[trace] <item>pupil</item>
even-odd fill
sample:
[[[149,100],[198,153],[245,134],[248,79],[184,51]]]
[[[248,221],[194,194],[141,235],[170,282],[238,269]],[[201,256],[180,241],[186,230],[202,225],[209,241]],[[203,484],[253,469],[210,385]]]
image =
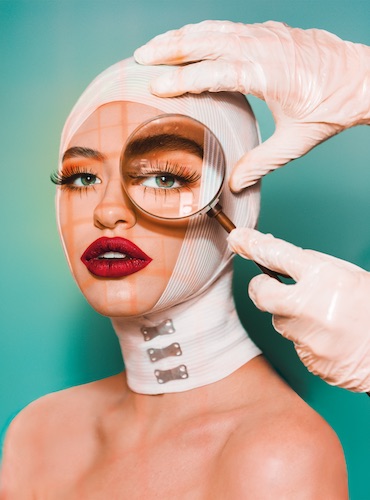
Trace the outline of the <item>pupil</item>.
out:
[[[174,178],[169,176],[159,176],[157,177],[156,178],[156,182],[159,187],[162,187],[169,188],[173,186],[175,181],[174,182]]]
[[[95,176],[90,175],[86,175],[84,176],[83,176],[81,180],[83,185],[88,185],[93,182],[93,177]]]

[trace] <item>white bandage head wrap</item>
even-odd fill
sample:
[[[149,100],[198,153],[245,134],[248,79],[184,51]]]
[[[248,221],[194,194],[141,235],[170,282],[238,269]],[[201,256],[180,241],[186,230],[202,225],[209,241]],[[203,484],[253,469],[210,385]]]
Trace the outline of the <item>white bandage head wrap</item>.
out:
[[[173,272],[166,288],[154,308],[141,318],[116,318],[112,320],[120,341],[126,366],[128,385],[136,392],[150,394],[184,391],[210,383],[227,376],[260,352],[248,337],[238,320],[231,295],[231,278],[232,254],[228,248],[225,230],[214,220],[202,214],[191,219]],[[127,101],[144,104],[160,110],[165,114],[180,114],[194,118],[208,127],[220,141],[226,157],[226,180],[239,157],[259,143],[258,128],[253,114],[244,96],[236,93],[207,93],[171,98],[159,98],[150,93],[149,84],[152,79],[172,69],[164,66],[140,66],[132,58],[117,63],[100,74],[89,86],[77,102],[68,118],[63,131],[60,150],[61,158],[73,136],[88,117],[100,106],[115,101]],[[232,194],[226,186],[220,198],[224,211],[237,226],[255,227],[259,211],[259,185],[236,195]],[[57,214],[59,214],[59,197],[57,193]]]

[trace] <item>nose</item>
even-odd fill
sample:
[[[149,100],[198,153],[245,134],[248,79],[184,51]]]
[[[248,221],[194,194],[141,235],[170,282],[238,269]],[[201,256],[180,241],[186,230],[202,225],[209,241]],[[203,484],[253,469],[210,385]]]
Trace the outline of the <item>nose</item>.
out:
[[[133,206],[127,196],[119,179],[113,179],[107,183],[107,184],[100,201],[95,208],[94,213],[94,222],[95,226],[101,229],[108,228],[113,229],[118,225],[122,225],[127,229],[133,227],[136,222],[136,214]]]

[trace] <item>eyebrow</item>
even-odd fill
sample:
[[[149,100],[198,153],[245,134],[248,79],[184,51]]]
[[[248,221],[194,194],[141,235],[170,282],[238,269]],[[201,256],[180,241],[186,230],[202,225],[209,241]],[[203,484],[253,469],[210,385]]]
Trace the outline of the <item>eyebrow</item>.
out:
[[[105,155],[98,151],[90,148],[80,147],[76,146],[78,147],[72,147],[66,150],[64,154],[63,153],[62,162],[63,162],[68,159],[72,158],[81,157],[102,161],[105,159]]]
[[[154,135],[136,139],[128,144],[125,150],[125,154],[129,156],[135,156],[158,151],[170,151],[183,150],[195,155],[203,159],[203,147],[194,140],[174,134],[157,134]]]

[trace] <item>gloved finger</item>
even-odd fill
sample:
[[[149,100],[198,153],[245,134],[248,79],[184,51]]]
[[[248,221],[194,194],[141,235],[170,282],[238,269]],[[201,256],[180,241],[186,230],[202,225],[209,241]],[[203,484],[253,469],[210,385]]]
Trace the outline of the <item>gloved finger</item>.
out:
[[[341,378],[338,378],[339,373],[334,368],[335,378],[333,379],[331,375],[335,361],[331,361],[330,359],[325,360],[318,353],[313,351],[305,345],[303,346],[298,343],[294,342],[294,346],[298,355],[308,370],[315,375],[317,375],[324,379],[328,384],[335,385],[341,385],[337,382],[342,382]],[[323,360],[320,364],[320,370],[317,369],[317,360],[319,359]]]
[[[175,36],[183,35],[188,33],[213,32],[234,34],[244,36],[251,35],[259,37],[268,32],[276,32],[281,33],[281,32],[292,28],[285,23],[274,21],[269,21],[262,23],[245,24],[240,22],[235,22],[224,20],[205,20],[198,23],[185,25],[181,28],[169,31],[159,36],[168,38]]]
[[[202,41],[206,40],[207,33],[208,31],[208,45],[210,33],[237,34],[245,32],[246,25],[239,23],[234,23],[230,21],[217,21],[207,20],[196,24],[188,24],[179,29],[174,30],[170,30],[153,38],[134,52],[134,56],[137,62],[141,64],[171,64],[170,53],[167,49],[173,49],[179,43],[179,38],[181,44],[186,44],[188,40],[183,37],[189,34],[199,34]],[[193,45],[193,49],[197,52],[198,47]],[[203,58],[199,57],[195,60],[200,60]],[[158,51],[161,46],[162,50]]]
[[[276,272],[290,276],[297,282],[302,278],[309,267],[313,267],[321,262],[319,257],[307,252],[301,248],[279,239],[275,238],[270,234],[263,234],[251,228],[235,228],[229,235],[227,239],[230,248],[234,252],[247,259],[252,260]]]
[[[364,269],[348,261],[343,260],[337,257],[310,249],[311,250],[305,250],[305,253],[309,253],[313,255],[314,256],[318,257],[323,261],[325,261],[334,265],[341,268],[342,269],[353,272],[364,272]]]
[[[181,50],[185,57],[186,51],[188,55],[188,59],[184,59],[180,62],[188,62],[198,60],[202,60],[201,54],[204,49],[203,45],[212,46],[218,35],[223,35],[217,39],[226,41],[233,46],[234,50],[231,55],[235,57],[235,48],[241,45],[232,35],[241,36],[250,38],[248,53],[242,55],[244,57],[251,58],[253,53],[252,47],[260,47],[260,53],[256,59],[259,62],[269,56],[263,48],[260,43],[263,38],[269,37],[271,44],[279,43],[278,38],[274,36],[274,32],[280,33],[291,28],[283,23],[272,21],[264,23],[248,24],[236,23],[229,21],[212,21],[208,20],[199,23],[186,25],[179,29],[168,31],[155,37],[135,51],[134,56],[137,62],[141,64],[174,64],[173,53],[177,54],[178,50],[189,45],[187,50]],[[187,38],[187,35],[199,35],[194,39],[198,39],[203,46],[198,46],[191,42],[191,38]]]
[[[181,95],[187,92],[196,93],[200,93],[206,91],[214,92],[223,91],[234,91],[244,93],[249,93],[261,98],[260,87],[263,83],[254,64],[245,62],[242,67],[229,61],[221,60],[215,61],[203,61],[170,71],[163,75],[155,79],[151,83],[151,91],[155,94],[162,97],[168,97]]]
[[[274,314],[272,318],[272,324],[275,330],[279,333],[286,338],[290,339],[288,340],[293,340],[289,335],[286,328],[287,318],[287,317]]]
[[[293,154],[296,158],[296,143],[291,141],[290,134],[283,128],[278,128],[270,138],[245,154],[242,158],[240,158],[234,167],[229,180],[229,187],[234,192],[239,192],[245,188],[253,185],[267,174],[284,165],[290,161]]]
[[[316,128],[310,124],[294,124],[289,126],[279,125],[272,136],[255,148],[247,152],[237,163],[234,167],[229,180],[229,187],[234,192],[238,192],[245,188],[253,185],[267,174],[286,164],[292,160],[302,156],[314,147],[317,143],[321,141],[321,136],[315,131],[309,130]]]
[[[279,333],[285,338],[295,343],[295,346],[299,345],[300,341],[301,341],[300,337],[302,333],[298,326],[296,323],[296,318],[291,314],[294,314],[293,307],[292,310],[289,310],[289,315],[283,316],[278,314],[274,314],[272,318],[272,324],[275,330]]]
[[[213,32],[211,31],[217,32],[230,33],[237,34],[244,33],[248,25],[238,22],[239,23],[225,20],[205,20],[198,23],[190,24],[184,26],[176,30],[171,30],[160,36],[176,36],[185,34],[190,33],[202,32],[206,31]]]
[[[283,316],[288,316],[292,310],[289,298],[292,292],[292,288],[297,285],[286,285],[264,274],[253,277],[249,284],[248,291],[250,297],[258,309],[269,312],[276,315]]]
[[[149,42],[135,51],[134,56],[137,62],[141,64],[181,64],[185,62],[191,62],[209,59],[216,59],[222,57],[233,60],[235,59],[236,55],[235,39],[228,34],[215,32],[203,32],[201,33],[188,33],[184,35],[179,35],[171,38],[170,42],[164,38],[158,38]]]
[[[261,39],[265,35],[269,40],[272,52],[277,45],[280,49],[280,42],[271,32],[268,28],[251,25],[247,27],[239,28],[244,30],[244,34],[238,34],[220,31],[200,31],[161,35],[156,37],[134,52],[134,57],[139,64],[167,64],[172,65],[207,60],[223,59],[237,62],[239,66],[249,61],[262,67],[267,64],[271,64],[271,52],[265,49]]]
[[[177,37],[190,33],[201,33],[205,31],[212,32],[234,33],[237,34],[245,30],[246,25],[242,23],[235,23],[231,21],[209,20],[204,20],[202,22],[184,25],[183,27],[173,30],[169,30],[154,37],[145,44],[137,49],[140,53],[142,48],[153,42],[161,41],[163,40],[170,43]]]

